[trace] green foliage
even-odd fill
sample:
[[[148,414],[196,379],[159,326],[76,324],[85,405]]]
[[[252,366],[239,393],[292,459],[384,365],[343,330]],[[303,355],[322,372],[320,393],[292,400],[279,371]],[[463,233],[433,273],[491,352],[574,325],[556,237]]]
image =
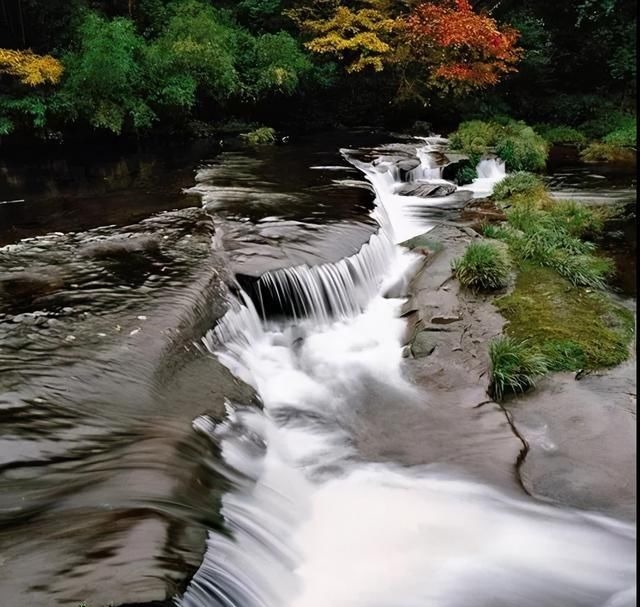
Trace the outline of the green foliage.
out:
[[[468,155],[472,164],[475,166],[482,156],[485,154],[496,144],[499,125],[493,122],[489,122],[478,120],[472,120],[461,123],[456,131],[449,136],[450,147],[454,150],[458,150]]]
[[[507,169],[511,171],[539,171],[545,168],[548,155],[548,143],[532,129],[523,122],[513,122],[508,125],[500,132],[496,142],[495,150],[499,157],[505,161]]]
[[[584,146],[587,142],[586,136],[579,130],[573,127],[566,125],[554,125],[546,123],[535,125],[535,129],[549,144],[571,144],[579,146]]]
[[[461,123],[456,131],[450,135],[450,143],[452,148],[468,155],[472,163],[477,163],[482,156],[494,151],[506,164],[508,170],[515,171],[538,171],[545,167],[548,154],[548,143],[530,127],[522,122],[507,119],[499,122],[495,120],[487,121],[475,120]]]
[[[634,119],[634,123],[617,129],[611,132],[604,137],[603,142],[607,144],[621,147],[636,148],[637,144],[637,129]]]
[[[497,192],[502,204],[509,203],[506,212],[507,222],[501,226],[488,228],[487,236],[507,242],[512,255],[521,263],[528,263],[552,269],[575,285],[596,288],[604,288],[607,278],[613,270],[612,262],[608,259],[594,255],[595,246],[590,242],[579,239],[587,232],[595,232],[603,227],[604,212],[582,206],[573,201],[556,201],[548,197],[540,182],[531,182],[528,176],[516,175],[516,183],[524,181],[522,188],[510,188],[508,184]]]
[[[530,350],[545,357],[550,370],[556,371],[606,367],[622,363],[629,355],[629,347],[634,331],[634,318],[630,311],[614,302],[604,294],[575,287],[551,269],[532,266],[524,266],[518,276],[513,292],[496,300],[495,304],[508,321],[506,333],[515,340],[527,340]]]
[[[242,52],[238,58],[242,93],[244,97],[251,99],[262,98],[274,93],[291,94],[300,86],[300,81],[311,72],[313,66],[296,41],[290,34],[281,31],[275,34],[264,34],[256,38],[245,37]]]
[[[84,19],[79,29],[78,49],[63,56],[65,79],[56,104],[69,110],[68,119],[83,118],[95,127],[107,129],[115,133],[121,133],[126,121],[130,121],[135,128],[149,128],[156,117],[145,98],[144,87],[144,73],[141,65],[143,61],[144,41],[135,31],[133,23],[129,19],[117,18],[110,21],[90,11]]]
[[[508,283],[510,268],[510,261],[504,249],[494,243],[473,243],[468,246],[463,256],[453,261],[452,266],[453,274],[463,286],[475,291],[489,291],[504,288]]]
[[[235,34],[233,26],[226,21],[223,14],[215,11],[211,6],[197,0],[186,0],[181,2],[174,2],[169,7],[169,20],[161,34],[155,42],[155,52],[161,57],[166,57],[169,64],[177,73],[190,76],[202,89],[205,94],[214,99],[227,99],[238,87],[238,77],[234,68]]]
[[[535,195],[539,195],[544,192],[544,185],[541,179],[537,175],[523,171],[517,171],[508,175],[494,186],[493,197],[497,200],[504,200],[515,195],[525,195],[530,196]]]
[[[523,392],[534,385],[537,378],[547,373],[548,369],[548,363],[544,356],[534,350],[527,341],[515,339],[509,336],[500,336],[489,343],[489,352],[491,363],[491,382],[489,391],[492,397],[500,402],[507,393]]]
[[[570,232],[575,228],[567,216],[551,213],[522,202],[506,212],[509,228],[506,239],[512,252],[519,260],[554,269],[559,274],[575,285],[596,288],[604,288],[607,276],[612,272],[613,267],[610,259],[594,256],[594,244],[580,240]]]
[[[604,207],[590,207],[573,200],[554,200],[545,205],[544,209],[573,236],[580,237],[587,233],[593,233],[600,232],[604,226],[604,222],[608,214],[608,210]]]
[[[477,172],[475,168],[467,163],[463,163],[457,170],[455,176],[455,182],[460,186],[472,183],[477,176]]]
[[[626,130],[636,130],[636,119],[635,115],[610,108],[599,108],[596,117],[582,123],[579,128],[590,140],[599,140],[605,137],[609,134],[615,131]]]
[[[47,100],[43,93],[32,93],[22,96],[0,96],[0,135],[5,135],[11,133],[16,127],[16,125],[20,125],[30,130],[39,131],[45,127],[47,120]]]
[[[247,141],[251,145],[263,145],[275,143],[275,130],[270,127],[261,127],[240,136]]]
[[[506,241],[510,235],[509,229],[501,225],[491,224],[484,224],[481,229],[482,234],[487,238],[501,240]]]

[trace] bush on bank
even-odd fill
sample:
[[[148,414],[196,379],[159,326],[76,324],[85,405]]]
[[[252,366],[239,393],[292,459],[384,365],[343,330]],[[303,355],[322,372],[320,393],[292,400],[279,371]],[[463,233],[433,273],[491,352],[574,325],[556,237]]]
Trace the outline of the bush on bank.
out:
[[[453,261],[452,266],[453,274],[463,286],[475,291],[490,291],[504,288],[508,283],[510,268],[510,261],[505,250],[493,243],[473,243],[468,246],[463,256]]]
[[[538,353],[524,340],[519,340],[509,336],[501,336],[489,342],[489,352],[491,363],[491,381],[489,390],[492,397],[500,402],[507,393],[523,392],[535,385],[537,378],[547,373],[548,369],[545,357]]]
[[[494,200],[505,200],[516,195],[526,195],[530,196],[544,193],[544,185],[540,177],[534,174],[523,171],[518,171],[508,175],[502,180],[495,185],[493,193]]]
[[[533,128],[550,144],[555,145],[575,145],[579,147],[586,145],[587,141],[586,135],[577,128],[562,124],[556,125],[545,123],[540,123]]]
[[[468,155],[472,164],[477,164],[482,157],[493,152],[504,160],[508,171],[540,171],[545,167],[548,156],[548,143],[528,125],[523,122],[503,118],[490,121],[473,120],[461,123],[458,128],[449,138],[452,149]]]

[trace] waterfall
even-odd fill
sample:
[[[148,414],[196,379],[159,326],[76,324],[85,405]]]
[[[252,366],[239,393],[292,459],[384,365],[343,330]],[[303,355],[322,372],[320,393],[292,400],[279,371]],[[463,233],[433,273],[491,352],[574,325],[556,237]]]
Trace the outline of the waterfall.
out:
[[[343,157],[362,172],[373,187],[379,204],[384,210],[389,219],[391,226],[390,234],[394,243],[401,243],[427,232],[435,226],[434,216],[451,209],[460,208],[470,199],[488,196],[492,193],[494,185],[506,176],[504,162],[497,158],[482,159],[476,167],[477,176],[471,184],[459,187],[450,195],[433,197],[423,197],[399,194],[397,189],[408,182],[416,184],[443,184],[451,186],[451,182],[442,179],[444,165],[433,158],[434,153],[446,156],[448,141],[440,136],[422,138],[424,145],[416,147],[416,157],[421,161],[419,166],[404,174],[391,162],[383,161],[376,163],[365,162],[358,159],[358,150],[341,149]]]
[[[506,176],[505,162],[498,158],[481,159],[476,168],[477,177],[471,184],[463,186],[465,190],[471,190],[475,197],[483,197],[492,195],[494,186]]]
[[[310,317],[319,322],[327,322],[330,318],[351,316],[361,311],[379,288],[383,277],[397,255],[397,251],[383,230],[372,236],[355,255],[342,259],[335,263],[327,263],[314,266],[302,265],[281,269],[263,274],[254,287],[262,317],[266,318],[268,308],[297,318]]]
[[[372,403],[384,392],[386,403],[423,402],[427,397],[403,377],[401,344],[406,322],[399,316],[403,298],[390,296],[389,285],[406,277],[415,259],[396,244],[417,226],[402,225],[391,190],[394,176],[353,160],[375,187],[381,229],[357,254],[334,264],[295,267],[268,273],[259,280],[252,296],[242,292],[223,319],[205,337],[202,344],[237,376],[253,385],[263,404],[263,411],[230,404],[228,419],[217,425],[205,415],[194,421],[194,428],[209,437],[220,449],[231,488],[223,497],[221,510],[228,532],[210,531],[204,560],[178,603],[182,607],[490,607],[500,604],[524,607],[630,607],[635,604],[635,534],[633,526],[604,517],[557,508],[510,495],[462,477],[456,470],[436,465],[409,467],[363,460],[353,436]],[[268,315],[267,296],[278,314]]]

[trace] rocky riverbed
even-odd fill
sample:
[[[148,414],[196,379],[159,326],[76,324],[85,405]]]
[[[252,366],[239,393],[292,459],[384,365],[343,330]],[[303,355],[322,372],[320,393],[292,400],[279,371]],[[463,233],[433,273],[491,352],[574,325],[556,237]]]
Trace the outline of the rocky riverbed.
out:
[[[405,307],[409,336],[406,348],[406,371],[415,382],[427,389],[432,399],[445,409],[452,410],[461,433],[476,432],[479,438],[490,436],[495,447],[491,458],[484,452],[480,459],[470,450],[453,454],[450,459],[463,461],[482,477],[504,483],[514,479],[527,493],[544,500],[629,519],[635,519],[636,483],[635,479],[636,363],[635,356],[619,367],[589,374],[577,380],[575,373],[554,373],[542,379],[536,387],[523,395],[513,396],[499,406],[486,395],[490,378],[489,341],[501,333],[505,322],[492,302],[497,295],[476,295],[462,289],[451,273],[451,262],[463,253],[467,244],[481,237],[468,226],[439,225],[423,237],[416,238],[412,244],[426,256],[423,267],[411,283],[410,297]],[[635,308],[635,302],[627,299],[626,304]],[[414,446],[421,441],[408,440]]]

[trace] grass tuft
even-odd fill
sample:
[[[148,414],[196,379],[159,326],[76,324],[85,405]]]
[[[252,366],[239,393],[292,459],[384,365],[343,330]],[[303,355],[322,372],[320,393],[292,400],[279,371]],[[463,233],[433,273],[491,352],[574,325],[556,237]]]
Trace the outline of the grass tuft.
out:
[[[261,145],[272,144],[276,142],[275,131],[272,127],[261,127],[240,136],[247,141],[250,145]]]
[[[506,251],[495,243],[472,243],[467,248],[463,256],[454,260],[452,264],[452,270],[454,275],[464,287],[476,291],[488,291],[500,289],[506,287],[508,283],[511,264]]]
[[[524,171],[518,171],[508,175],[494,186],[493,197],[497,200],[504,200],[516,195],[525,195],[529,196],[536,195],[540,195],[544,193],[544,184],[541,179],[537,175]]]
[[[612,143],[600,142],[593,142],[582,151],[580,155],[581,159],[588,162],[632,162],[635,158],[635,152],[633,149]]]
[[[523,392],[534,385],[537,378],[548,372],[548,364],[544,356],[532,348],[526,340],[519,340],[509,336],[500,336],[490,342],[489,349],[491,364],[491,382],[489,391],[492,398],[498,401],[502,400],[507,393]]]

